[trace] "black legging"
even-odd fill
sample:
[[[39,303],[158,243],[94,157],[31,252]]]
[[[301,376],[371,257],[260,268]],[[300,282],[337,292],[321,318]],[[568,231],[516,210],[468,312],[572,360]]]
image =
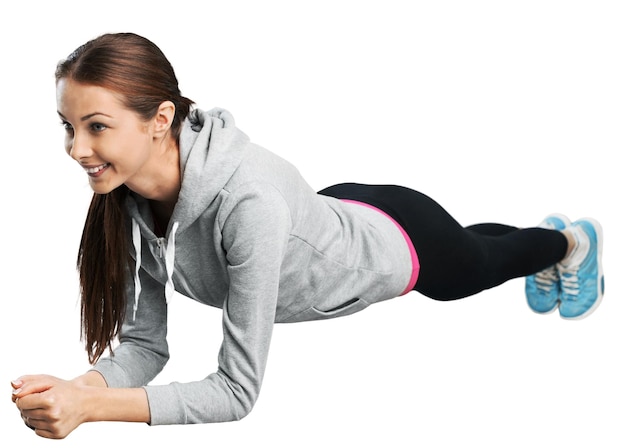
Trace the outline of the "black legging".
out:
[[[395,219],[405,230],[413,242],[420,264],[419,277],[414,289],[424,295],[437,300],[451,300],[469,296],[501,284],[510,279],[530,275],[555,264],[563,258],[567,249],[567,240],[561,232],[538,228],[523,229],[500,224],[478,224],[464,228],[438,204],[426,195],[408,188],[394,185],[368,185],[352,183],[344,183],[323,189],[318,194],[364,202],[380,209]]]

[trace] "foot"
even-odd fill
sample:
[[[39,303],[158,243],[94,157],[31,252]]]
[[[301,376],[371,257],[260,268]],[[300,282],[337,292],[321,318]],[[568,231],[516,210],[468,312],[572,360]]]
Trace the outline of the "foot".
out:
[[[529,307],[535,312],[541,314],[548,314],[555,310],[559,305],[559,300],[561,292],[560,283],[560,277],[555,264],[533,275],[526,277],[526,296]],[[537,227],[555,230],[563,230],[570,225],[570,221],[566,216],[559,214],[553,214],[546,217]]]
[[[559,275],[561,283],[561,294],[559,310],[562,317],[566,319],[581,319],[592,313],[600,304],[604,291],[604,279],[601,261],[603,237],[602,228],[598,222],[590,218],[586,218],[574,222],[570,228],[574,236],[577,244],[570,254],[557,265]]]

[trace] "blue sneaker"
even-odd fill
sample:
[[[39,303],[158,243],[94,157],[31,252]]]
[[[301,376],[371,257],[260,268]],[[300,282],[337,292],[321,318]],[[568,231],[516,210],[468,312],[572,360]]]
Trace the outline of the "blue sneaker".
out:
[[[541,314],[547,314],[552,312],[558,307],[561,290],[560,283],[560,277],[556,265],[553,265],[533,275],[526,277],[526,296],[529,307],[535,312]],[[553,214],[546,217],[537,227],[556,230],[563,230],[570,225],[570,221],[566,216],[559,214]]]
[[[601,225],[595,220],[588,218],[584,218],[573,223],[570,228],[576,239],[577,245],[569,256],[557,264],[561,282],[561,302],[559,309],[561,316],[566,319],[581,319],[592,313],[600,304],[604,291],[604,279],[601,262],[603,237]]]

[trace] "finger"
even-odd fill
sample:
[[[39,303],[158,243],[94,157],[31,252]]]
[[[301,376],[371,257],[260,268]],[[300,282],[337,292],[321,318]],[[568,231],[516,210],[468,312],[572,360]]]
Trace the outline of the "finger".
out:
[[[21,411],[22,418],[27,420],[31,423],[38,421],[49,421],[53,420],[49,414],[49,410],[39,409],[35,409],[31,410],[25,410]],[[32,426],[37,426],[36,424]]]
[[[36,430],[36,422],[29,418],[29,417],[22,415],[21,416],[21,417],[25,425],[26,426],[32,430]]]
[[[52,424],[45,418],[42,418],[37,416],[29,415],[22,414],[22,418],[26,426],[35,431],[51,431]]]
[[[21,377],[17,380],[13,382],[20,386],[13,389],[13,396],[19,398],[23,397],[30,394],[42,392],[52,387],[55,379],[46,375],[31,375]]]
[[[37,435],[44,438],[55,439],[59,439],[65,437],[55,426],[46,420],[42,420],[34,419],[30,418],[25,421],[26,426],[33,430]]]
[[[18,379],[10,382],[13,389],[11,394],[12,402],[14,402],[15,403],[18,398],[18,394],[22,391],[21,386],[23,385],[23,381],[20,379]]]
[[[60,439],[64,438],[68,435],[60,432],[55,422],[44,414],[40,413],[44,411],[27,411],[21,416],[26,426],[35,432],[40,437],[52,439]]]
[[[59,438],[55,437],[53,432],[46,423],[47,422],[34,420],[25,420],[25,425],[32,430],[39,436],[45,438]]]
[[[38,419],[33,418],[29,416],[23,415],[22,414],[22,418],[25,424],[25,425],[34,430],[35,429],[36,429],[38,423]]]
[[[26,395],[27,396],[18,397],[15,401],[15,403],[18,408],[23,413],[27,411],[38,409],[45,409],[45,403],[43,397],[38,393],[34,394]]]
[[[31,425],[26,418],[25,420],[24,418],[24,424],[29,428],[34,431],[36,430],[36,427]]]
[[[47,429],[36,428],[35,430],[35,434],[43,438],[52,439],[61,439],[65,437],[66,436],[61,436],[57,435],[54,431]]]

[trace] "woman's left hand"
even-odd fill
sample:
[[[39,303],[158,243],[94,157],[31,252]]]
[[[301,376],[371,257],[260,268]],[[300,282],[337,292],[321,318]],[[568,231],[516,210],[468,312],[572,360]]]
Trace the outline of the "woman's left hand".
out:
[[[13,388],[12,400],[16,405],[26,425],[34,430],[40,437],[59,439],[64,438],[85,421],[85,409],[82,392],[84,388],[76,382],[63,380],[47,375],[30,375],[21,377],[11,383]]]

